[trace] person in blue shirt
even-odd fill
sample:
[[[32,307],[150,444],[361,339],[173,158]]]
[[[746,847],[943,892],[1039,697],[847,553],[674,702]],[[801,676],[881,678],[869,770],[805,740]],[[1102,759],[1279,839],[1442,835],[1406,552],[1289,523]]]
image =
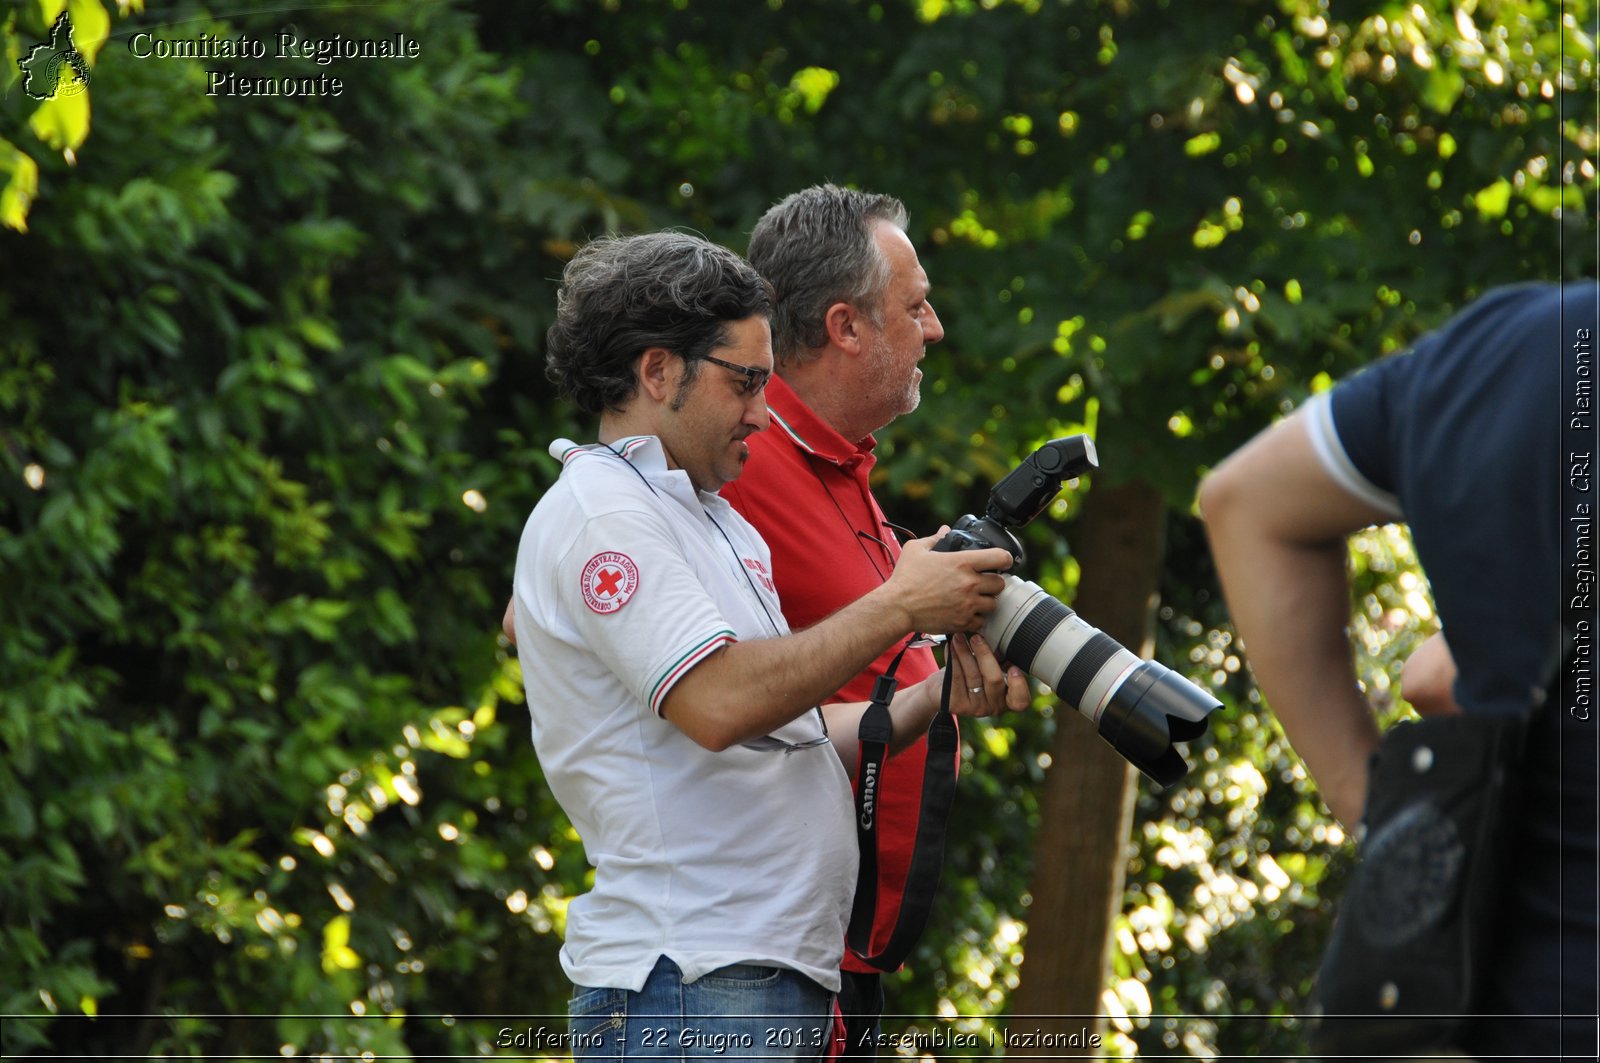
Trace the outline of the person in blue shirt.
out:
[[[1345,627],[1352,609],[1346,571],[1348,534],[1368,525],[1406,521],[1432,589],[1443,631],[1407,670],[1404,685],[1426,712],[1523,713],[1546,687],[1562,641],[1565,454],[1562,373],[1572,374],[1574,344],[1592,341],[1597,317],[1595,281],[1568,285],[1532,284],[1493,289],[1400,356],[1385,358],[1313,400],[1242,448],[1203,480],[1199,499],[1226,598],[1256,680],[1336,818],[1353,827],[1361,821],[1379,728],[1358,684]],[[1528,739],[1517,841],[1484,998],[1458,1047],[1475,1055],[1539,1055],[1595,1047],[1597,924],[1597,722],[1562,705],[1540,713]]]

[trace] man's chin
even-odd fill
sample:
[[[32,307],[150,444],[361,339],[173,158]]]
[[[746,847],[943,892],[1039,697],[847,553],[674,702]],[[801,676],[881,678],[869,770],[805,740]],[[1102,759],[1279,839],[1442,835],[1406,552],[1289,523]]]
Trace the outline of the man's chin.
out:
[[[742,473],[750,455],[748,446],[741,443],[737,454],[732,463],[718,468],[717,474],[724,484],[735,481]]]

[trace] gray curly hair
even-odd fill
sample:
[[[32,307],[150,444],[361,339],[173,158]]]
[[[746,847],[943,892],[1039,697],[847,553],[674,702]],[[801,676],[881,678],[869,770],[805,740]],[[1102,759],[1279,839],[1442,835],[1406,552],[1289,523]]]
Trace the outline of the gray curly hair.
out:
[[[774,353],[780,364],[789,365],[812,361],[826,341],[825,315],[828,307],[841,300],[859,307],[880,327],[883,322],[882,295],[889,279],[889,265],[873,239],[873,225],[882,220],[904,231],[909,217],[904,204],[892,196],[862,192],[824,183],[792,194],[770,208],[752,229],[747,259],[774,287],[775,301],[771,324]]]

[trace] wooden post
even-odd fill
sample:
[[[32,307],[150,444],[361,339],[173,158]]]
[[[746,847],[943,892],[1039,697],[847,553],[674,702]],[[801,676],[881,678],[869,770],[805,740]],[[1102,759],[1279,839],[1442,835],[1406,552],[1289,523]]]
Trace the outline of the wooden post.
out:
[[[1096,733],[1092,723],[1069,706],[1057,705],[1059,720],[1041,802],[1021,984],[1013,999],[1008,1027],[1008,1055],[1065,1057],[1100,1056],[1105,1032],[1101,995],[1106,983],[1112,922],[1121,907],[1137,772]],[[1150,655],[1165,536],[1166,506],[1160,492],[1143,480],[1116,487],[1093,486],[1078,519],[1075,553],[1083,570],[1073,608],[1092,624],[1141,656]]]

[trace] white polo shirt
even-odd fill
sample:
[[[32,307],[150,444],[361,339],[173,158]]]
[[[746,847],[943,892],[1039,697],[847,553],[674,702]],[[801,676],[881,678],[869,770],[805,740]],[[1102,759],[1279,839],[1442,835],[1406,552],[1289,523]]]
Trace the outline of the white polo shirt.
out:
[[[849,780],[831,744],[796,750],[735,748],[710,753],[660,716],[660,706],[675,682],[715,650],[731,642],[788,633],[771,579],[769,550],[754,529],[718,495],[698,492],[683,471],[669,469],[656,437],[632,438],[584,448],[560,439],[550,449],[565,464],[561,477],[535,508],[521,537],[514,582],[515,622],[535,748],[548,783],[583,840],[596,884],[569,906],[562,966],[575,985],[639,990],[661,955],[676,962],[690,981],[727,964],[749,962],[790,968],[835,991],[857,866]],[[772,734],[796,745],[822,734],[816,713],[808,713]]]

